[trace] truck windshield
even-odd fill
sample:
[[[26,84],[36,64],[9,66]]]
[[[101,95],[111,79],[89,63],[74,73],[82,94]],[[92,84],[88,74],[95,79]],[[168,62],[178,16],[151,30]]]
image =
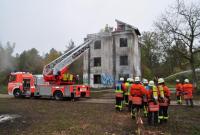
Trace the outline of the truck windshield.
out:
[[[10,75],[9,80],[9,82],[12,82],[16,80],[16,75]]]

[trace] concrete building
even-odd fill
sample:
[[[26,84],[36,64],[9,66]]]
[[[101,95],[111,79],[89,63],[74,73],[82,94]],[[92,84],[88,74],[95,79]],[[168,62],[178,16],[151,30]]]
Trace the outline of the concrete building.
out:
[[[120,77],[128,78],[129,77],[141,76],[141,63],[140,48],[138,38],[140,35],[139,29],[135,27],[118,20],[116,20],[117,28],[113,29],[113,28],[106,26],[106,28],[99,33],[91,34],[87,35],[86,39],[91,39],[94,41],[90,45],[90,49],[84,54],[83,63],[84,63],[83,68],[83,80],[84,84],[88,84],[94,88],[110,88],[114,86],[115,82],[119,80]]]

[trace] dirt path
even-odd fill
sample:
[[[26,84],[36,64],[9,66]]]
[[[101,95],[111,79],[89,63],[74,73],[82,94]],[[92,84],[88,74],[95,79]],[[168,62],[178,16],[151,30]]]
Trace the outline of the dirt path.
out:
[[[0,94],[0,98],[11,98],[13,96],[9,96],[8,94]]]
[[[110,104],[114,104],[115,102],[115,97],[114,93],[112,89],[107,89],[109,90],[97,91],[91,91],[95,93],[95,92],[98,93],[102,92],[106,92],[106,93],[102,95],[102,96],[98,98],[94,98],[92,97],[88,99],[89,98],[82,98],[77,102],[91,103],[95,103]],[[13,98],[13,96],[9,96],[8,94],[0,94],[0,98]],[[200,106],[200,102],[199,100],[195,100],[194,103],[195,106]],[[177,105],[176,101],[171,101],[171,104],[169,105]],[[185,105],[185,102],[183,102],[183,105]]]
[[[82,99],[78,102],[92,103],[101,103],[110,104],[114,104],[115,103],[115,99],[111,99],[99,98],[92,98],[90,99]],[[194,105],[196,106],[200,106],[200,101],[194,101]],[[177,101],[171,101],[170,105],[174,105],[172,106],[177,105],[179,105],[175,102]],[[186,105],[184,102],[182,105]]]
[[[99,103],[114,104],[115,102],[115,97],[114,92],[111,92],[114,90],[110,91],[112,90],[108,90],[107,93],[103,94],[100,98],[92,98],[92,97],[89,99],[80,99],[79,103],[80,102],[91,103]],[[200,102],[199,100],[195,100],[194,103],[195,106],[200,106]],[[170,105],[179,105],[175,102],[177,101],[171,101]],[[184,101],[183,100],[183,105],[186,105]]]

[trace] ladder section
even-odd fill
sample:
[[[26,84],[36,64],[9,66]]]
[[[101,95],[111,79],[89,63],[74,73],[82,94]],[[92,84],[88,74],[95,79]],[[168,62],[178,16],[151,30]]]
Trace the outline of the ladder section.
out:
[[[58,71],[60,71],[64,68],[68,66],[76,60],[87,50],[88,50],[89,46],[89,45],[92,41],[93,40],[89,40],[87,41],[83,44],[77,48],[64,59],[60,62],[56,64],[53,70],[53,75],[57,75],[58,73]]]
[[[93,41],[90,40],[88,40],[86,41],[82,44],[76,47],[65,53],[56,59],[45,66],[43,70],[43,74],[44,76],[53,75],[57,75],[60,70],[65,67],[69,65],[78,58],[79,58],[79,56],[89,48],[89,44]]]

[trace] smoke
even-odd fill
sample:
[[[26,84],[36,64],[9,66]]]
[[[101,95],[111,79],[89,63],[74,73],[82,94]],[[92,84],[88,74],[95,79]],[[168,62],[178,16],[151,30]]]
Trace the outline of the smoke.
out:
[[[3,46],[0,42],[0,72],[8,71],[9,70],[13,71],[15,69],[14,66],[15,68],[14,63],[15,63],[14,59],[12,55],[12,54],[14,50],[15,44],[14,42],[11,46],[10,42],[7,42],[6,46]]]

